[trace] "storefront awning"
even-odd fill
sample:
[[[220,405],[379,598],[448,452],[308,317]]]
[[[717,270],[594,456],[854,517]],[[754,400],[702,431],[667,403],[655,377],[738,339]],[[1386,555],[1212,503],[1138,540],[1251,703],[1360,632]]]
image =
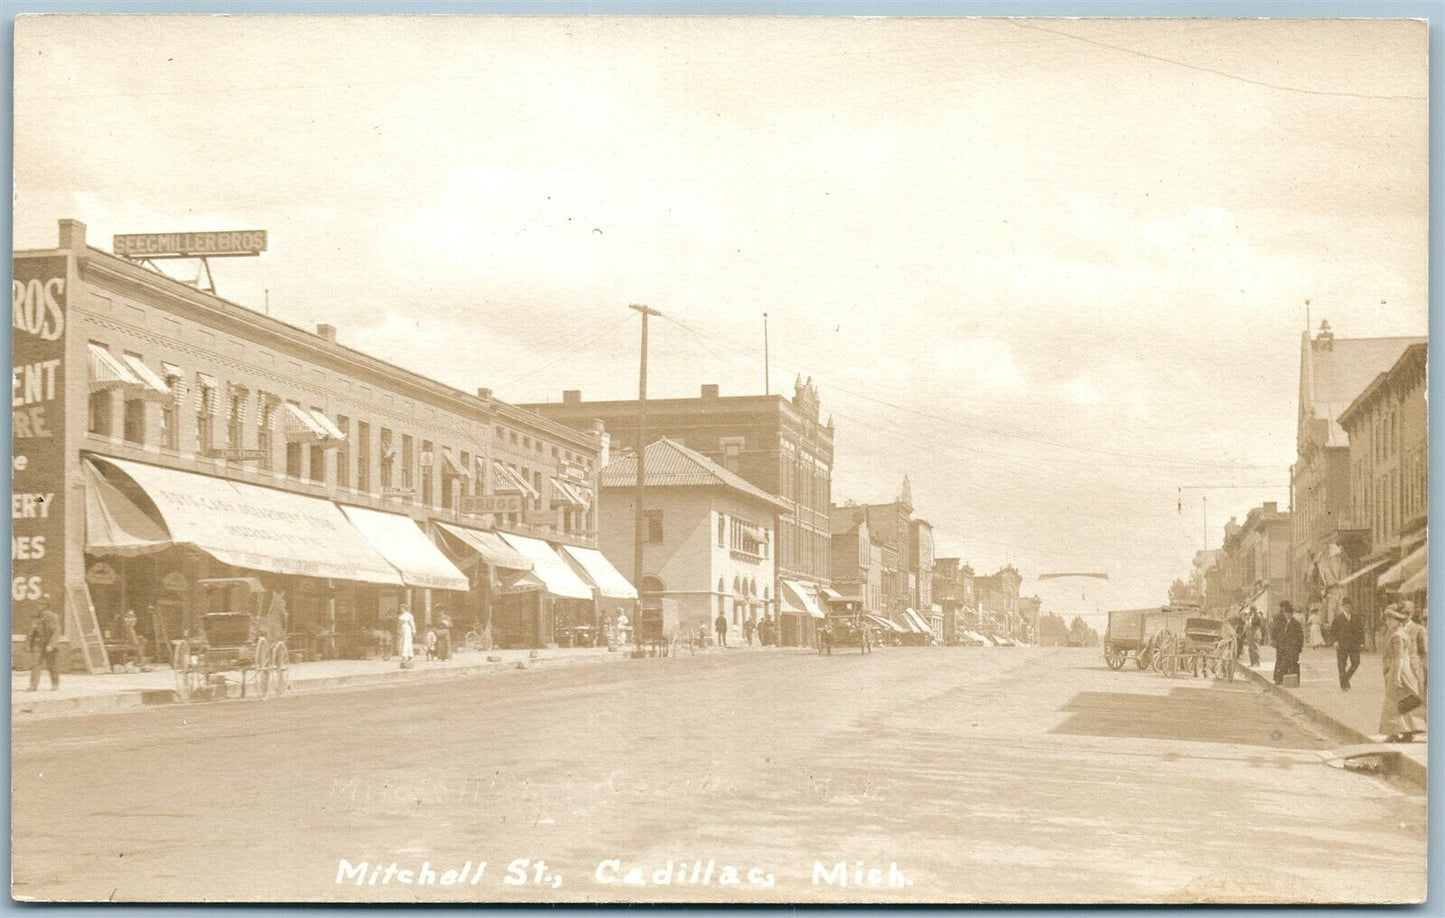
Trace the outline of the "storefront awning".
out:
[[[1427,589],[1428,581],[1428,561],[1418,571],[1401,584],[1398,592],[1404,594],[1410,594]]]
[[[909,608],[904,610],[904,615],[919,633],[932,634],[932,629],[930,625],[919,613]]]
[[[1353,572],[1338,582],[1340,586],[1348,585],[1354,581],[1388,564],[1390,559],[1386,558],[1369,564]]]
[[[562,546],[562,553],[573,562],[579,573],[599,590],[601,596],[612,599],[638,599],[638,593],[634,587],[608,560],[598,549]]]
[[[86,552],[100,555],[135,556],[159,551],[171,546],[171,541],[166,531],[129,498],[104,478],[94,466],[86,463],[84,467],[86,515]]]
[[[143,386],[142,382],[125,364],[115,357],[105,348],[94,343],[88,343],[89,365],[89,390],[93,392],[102,390]]]
[[[240,482],[112,458],[96,457],[92,461],[122,472],[153,501],[172,543],[194,546],[230,566],[284,574],[401,585],[401,578],[335,504],[325,500]]]
[[[529,571],[533,569],[533,562],[511,547],[496,533],[443,523],[437,523],[445,532],[459,540],[478,555],[488,564],[494,567],[515,571]]]
[[[1383,587],[1404,581],[1414,574],[1425,562],[1428,552],[1428,544],[1422,544],[1398,563],[1394,564],[1377,578],[1377,586]]]
[[[411,517],[345,505],[340,509],[380,555],[399,571],[404,584],[411,587],[451,590],[465,592],[471,588],[468,578],[452,564],[423,532]]]
[[[536,577],[548,592],[558,597],[589,600],[593,598],[592,588],[580,578],[549,544],[541,540],[509,533],[501,533],[502,538],[515,550],[533,562],[531,575]]]
[[[824,619],[825,615],[821,610],[817,600],[816,589],[814,585],[781,578],[780,583],[782,587],[778,595],[782,602],[782,611],[786,613],[799,614],[806,614],[816,619]]]
[[[877,626],[896,633],[905,633],[905,629],[893,622],[880,616],[871,614],[866,614],[864,618]]]

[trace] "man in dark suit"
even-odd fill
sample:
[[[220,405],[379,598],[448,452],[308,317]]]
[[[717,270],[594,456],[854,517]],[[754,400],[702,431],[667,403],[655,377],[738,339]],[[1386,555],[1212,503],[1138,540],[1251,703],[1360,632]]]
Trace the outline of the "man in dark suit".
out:
[[[27,649],[31,656],[31,669],[29,691],[33,692],[38,690],[43,669],[48,671],[51,689],[58,690],[60,681],[59,656],[60,622],[55,612],[47,608],[35,614],[27,640]]]
[[[1293,610],[1292,604],[1283,600],[1280,605],[1280,611],[1288,617],[1282,629],[1275,647],[1276,658],[1274,673],[1274,683],[1281,686],[1286,675],[1299,673],[1299,658],[1304,646],[1304,630],[1301,615]]]
[[[1339,677],[1341,689],[1347,691],[1351,689],[1350,681],[1360,665],[1360,653],[1363,646],[1363,625],[1355,615],[1349,600],[1343,598],[1340,610],[1332,623],[1331,634],[1336,646]]]

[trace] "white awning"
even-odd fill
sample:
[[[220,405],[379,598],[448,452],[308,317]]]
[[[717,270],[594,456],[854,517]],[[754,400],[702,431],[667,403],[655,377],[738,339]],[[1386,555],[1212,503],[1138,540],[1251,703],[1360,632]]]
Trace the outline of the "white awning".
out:
[[[347,439],[345,433],[325,414],[321,410],[313,409],[307,412],[328,441],[343,442]]]
[[[126,365],[115,357],[105,348],[94,343],[89,343],[89,390],[93,392],[102,390],[132,387],[143,387],[143,383]]]
[[[380,555],[401,573],[402,583],[411,587],[451,590],[465,592],[471,588],[468,578],[450,562],[409,516],[350,506],[341,505],[341,510]]]
[[[1388,586],[1405,580],[1415,573],[1425,563],[1428,553],[1428,544],[1422,544],[1398,563],[1392,566],[1377,578],[1377,586]]]
[[[191,545],[234,567],[287,574],[395,585],[403,583],[395,571],[331,501],[214,477],[117,459],[96,456],[93,461],[111,466],[128,476],[154,502],[172,543]]]
[[[1410,577],[1399,587],[1398,592],[1402,594],[1409,594],[1428,589],[1428,561],[1417,572]]]
[[[616,599],[638,599],[638,594],[633,585],[618,571],[598,549],[562,546],[562,554],[573,562],[579,573],[597,587],[602,597]]]
[[[1386,558],[1367,565],[1353,572],[1338,582],[1340,586],[1348,585],[1355,580],[1364,576],[1376,570],[1389,563],[1389,559]]]
[[[327,433],[308,412],[293,403],[287,402],[284,409],[284,428],[286,440],[290,442],[320,442],[328,439]]]
[[[551,476],[551,481],[554,493],[558,498],[579,508],[587,508],[591,505],[590,490],[562,479],[556,476]]]
[[[906,630],[894,622],[881,616],[869,613],[864,616],[867,620],[880,627],[896,633],[904,633]]]
[[[106,479],[93,464],[84,463],[86,518],[85,552],[99,555],[136,556],[163,550],[172,544],[168,533],[128,497]]]
[[[520,493],[534,500],[539,499],[540,495],[521,473],[517,472],[498,460],[493,460],[493,493]]]
[[[174,396],[168,383],[147,365],[140,357],[130,354],[123,354],[122,359],[128,369],[140,380],[144,396],[151,400],[158,401],[168,401]]]
[[[818,605],[815,585],[787,579],[780,579],[781,587],[779,597],[783,602],[783,611],[798,614],[807,614],[816,619],[822,619],[826,617]]]
[[[491,566],[516,571],[531,571],[534,565],[529,559],[512,548],[496,533],[438,522],[440,528],[463,543]]]
[[[593,589],[580,578],[549,544],[541,540],[509,533],[500,533],[505,542],[534,563],[532,575],[540,580],[547,592],[559,597],[578,599],[593,599]]]

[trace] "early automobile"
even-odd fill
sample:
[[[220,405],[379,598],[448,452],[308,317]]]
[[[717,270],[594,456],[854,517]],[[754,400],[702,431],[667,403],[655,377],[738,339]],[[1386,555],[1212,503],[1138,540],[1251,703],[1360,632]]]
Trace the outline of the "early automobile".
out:
[[[856,647],[863,653],[871,653],[873,624],[864,612],[861,600],[844,600],[831,601],[825,618],[819,629],[819,653],[831,654],[834,648]]]

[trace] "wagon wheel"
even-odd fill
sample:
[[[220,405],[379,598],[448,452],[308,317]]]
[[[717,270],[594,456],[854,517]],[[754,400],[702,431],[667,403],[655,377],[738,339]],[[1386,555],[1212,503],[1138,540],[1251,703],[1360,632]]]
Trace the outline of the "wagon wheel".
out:
[[[1237,654],[1237,646],[1234,640],[1221,641],[1216,653],[1214,664],[1214,679],[1221,681],[1232,682],[1235,674]]]
[[[1120,670],[1124,665],[1126,657],[1123,651],[1110,648],[1105,653],[1105,660],[1108,667],[1112,670]]]
[[[1147,645],[1137,650],[1135,658],[1137,668],[1140,670],[1145,670],[1149,669],[1152,663],[1150,647]]]
[[[176,679],[178,700],[183,703],[190,701],[203,688],[204,676],[198,666],[192,659],[193,649],[188,639],[181,639],[174,650],[172,663]]]
[[[268,671],[270,675],[269,694],[279,696],[286,694],[289,690],[289,652],[284,642],[279,641],[271,647]]]
[[[269,655],[266,637],[262,635],[256,638],[255,645],[251,652],[251,668],[255,670],[253,679],[257,696],[261,698],[266,697],[269,687]],[[242,697],[246,697],[247,681],[246,671],[243,667],[241,677],[241,687]]]
[[[1161,664],[1161,670],[1166,677],[1172,678],[1178,675],[1180,660],[1180,649],[1177,641],[1173,639],[1172,635],[1168,635],[1162,643],[1159,653]]]

